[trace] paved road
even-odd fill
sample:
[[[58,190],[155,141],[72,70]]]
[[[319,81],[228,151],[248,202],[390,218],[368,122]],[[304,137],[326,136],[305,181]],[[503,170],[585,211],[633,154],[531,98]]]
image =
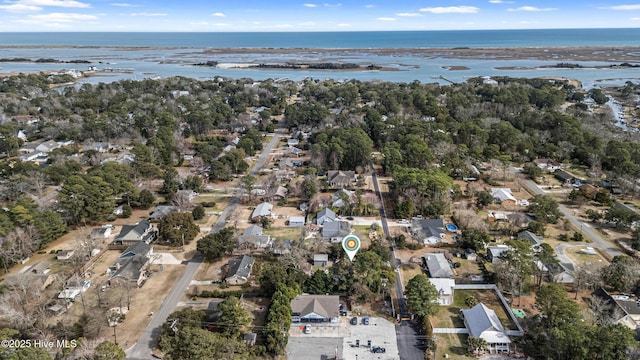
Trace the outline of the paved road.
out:
[[[155,346],[158,337],[162,327],[169,315],[173,312],[193,278],[203,260],[202,256],[198,251],[188,262],[182,275],[177,281],[167,296],[134,346],[127,350],[127,359],[152,359],[151,351]],[[283,131],[283,127],[279,127],[275,133],[272,139],[264,149],[259,158],[250,172],[251,176],[257,174],[266,162],[271,151],[278,142],[279,138]],[[239,197],[237,196],[231,200],[229,204],[222,213],[215,225],[211,228],[211,232],[217,232],[225,226],[227,219],[239,202]]]
[[[400,360],[424,360],[424,348],[422,338],[419,331],[414,324],[408,321],[401,321],[400,325],[396,325],[396,333],[398,349],[400,356]],[[399,262],[395,255],[395,248],[394,244],[390,244],[391,254],[391,261],[396,271],[396,285],[395,283],[399,309],[396,309],[396,313],[402,318],[408,317],[408,308],[404,296],[404,291],[401,274],[399,268]],[[374,166],[371,163],[372,176],[373,184],[381,205],[379,210],[383,232],[388,239],[390,234],[383,200]]]
[[[586,225],[575,216],[572,210],[568,209],[566,206],[559,204],[559,210],[570,222],[576,229],[580,229],[584,236],[592,240],[593,244],[592,245],[601,249],[612,257],[624,254],[613,244],[613,243],[603,238],[593,227]],[[529,189],[529,191],[535,195],[540,194],[545,194],[545,192],[536,184],[531,180],[527,179],[523,181],[524,185]],[[516,172],[513,169],[512,172]]]

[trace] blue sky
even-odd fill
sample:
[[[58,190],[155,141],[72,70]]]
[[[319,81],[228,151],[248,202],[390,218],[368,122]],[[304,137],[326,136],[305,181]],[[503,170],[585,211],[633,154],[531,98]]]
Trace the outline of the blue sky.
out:
[[[25,31],[192,31],[215,32],[250,31],[354,31],[377,30],[454,30],[499,29],[574,28],[629,28],[640,27],[640,0],[633,1],[601,0],[590,1],[566,0],[450,0],[446,1],[380,0],[322,2],[309,0],[252,0],[248,1],[218,0],[112,0],[0,0],[0,32]]]

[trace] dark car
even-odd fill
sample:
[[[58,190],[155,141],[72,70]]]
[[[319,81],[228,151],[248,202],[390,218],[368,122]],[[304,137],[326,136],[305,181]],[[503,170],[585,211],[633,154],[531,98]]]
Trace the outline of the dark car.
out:
[[[365,325],[369,325],[369,317],[364,317],[362,321],[363,324]]]
[[[371,347],[371,351],[374,353],[385,353],[386,351],[387,350],[383,347],[376,346],[372,348]]]
[[[350,221],[354,220],[354,217],[350,216],[346,218],[348,219],[346,220],[352,220]]]
[[[353,325],[357,325],[358,321],[357,317],[353,317],[350,321],[350,324]]]

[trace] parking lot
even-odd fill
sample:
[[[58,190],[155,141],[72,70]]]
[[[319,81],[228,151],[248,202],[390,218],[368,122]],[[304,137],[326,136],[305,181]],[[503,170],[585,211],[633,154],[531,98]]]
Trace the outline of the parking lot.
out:
[[[312,326],[311,334],[305,334],[299,326],[292,326],[287,347],[287,359],[316,360],[324,360],[333,359],[337,347],[338,358],[348,360],[374,360],[399,359],[395,327],[393,323],[381,318],[370,318],[369,325],[363,325],[362,317],[358,317],[358,325],[349,325],[352,316],[340,317],[340,324],[336,327]],[[368,346],[368,340],[371,340],[371,347],[385,347],[385,353],[373,353]],[[355,345],[359,339],[359,348]]]

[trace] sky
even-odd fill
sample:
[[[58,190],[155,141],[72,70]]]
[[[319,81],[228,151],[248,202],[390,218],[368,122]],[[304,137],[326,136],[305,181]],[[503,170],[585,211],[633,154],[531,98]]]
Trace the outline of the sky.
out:
[[[447,30],[577,28],[640,28],[640,1],[594,0],[445,0],[439,1],[381,0],[318,2],[311,0],[130,0],[0,0],[0,32],[85,31],[112,32],[240,32],[312,31]]]

